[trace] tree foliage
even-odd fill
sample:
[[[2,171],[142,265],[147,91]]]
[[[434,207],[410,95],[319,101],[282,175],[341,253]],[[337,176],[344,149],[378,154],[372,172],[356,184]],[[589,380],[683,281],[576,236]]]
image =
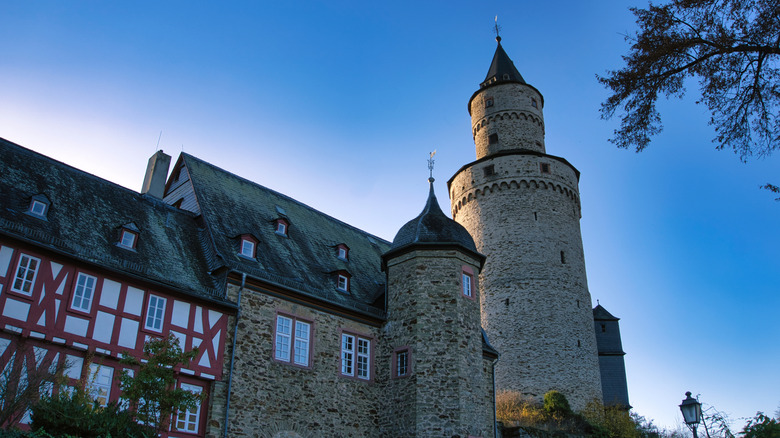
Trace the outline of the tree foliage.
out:
[[[740,434],[745,438],[780,438],[780,421],[777,419],[769,417],[761,412],[757,412],[756,416],[748,421],[748,422]]]
[[[148,425],[159,431],[167,430],[171,416],[177,412],[183,412],[189,409],[195,409],[201,398],[200,395],[190,392],[176,386],[177,381],[175,367],[182,366],[188,366],[190,361],[197,355],[197,348],[185,353],[180,347],[178,339],[174,335],[170,335],[166,338],[158,338],[147,341],[144,346],[142,360],[127,356],[120,362],[138,370],[132,374],[124,370],[121,379],[122,398],[128,402],[140,422]]]
[[[107,437],[120,438],[151,438],[157,436],[154,429],[137,423],[132,412],[124,410],[115,402],[111,402],[106,407],[101,407],[84,388],[74,388],[74,391],[61,391],[53,396],[45,396],[33,406],[31,429],[41,436],[57,438],[75,437],[88,438],[103,438]]]
[[[597,79],[613,93],[601,106],[602,117],[608,119],[621,112],[621,124],[611,141],[620,147],[642,150],[649,144],[651,137],[662,130],[661,117],[655,106],[659,97],[683,97],[687,78],[698,79],[701,97],[698,102],[707,106],[711,114],[710,124],[715,127],[716,136],[713,140],[719,149],[732,149],[744,161],[753,155],[763,157],[773,153],[780,141],[780,0],[672,0],[666,5],[649,5],[647,9],[633,8],[639,28],[635,36],[626,38],[633,42],[628,55],[623,57],[626,66]]]
[[[16,352],[11,358],[0,370],[0,426],[7,426],[18,423],[42,394],[50,393],[55,383],[61,376],[67,364],[63,363],[53,364],[45,359],[43,350],[37,350],[21,341],[15,345]]]

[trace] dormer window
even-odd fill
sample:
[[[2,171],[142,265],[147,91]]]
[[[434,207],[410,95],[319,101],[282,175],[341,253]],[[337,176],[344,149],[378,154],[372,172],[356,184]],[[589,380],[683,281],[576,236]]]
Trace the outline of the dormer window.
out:
[[[32,216],[42,219],[46,219],[50,202],[44,195],[36,195],[32,197],[27,213]]]
[[[134,250],[137,244],[139,233],[139,229],[132,223],[122,226],[117,244],[120,247],[127,249]]]
[[[241,256],[254,259],[256,255],[257,240],[250,235],[242,235],[240,239],[239,254]]]
[[[348,247],[344,244],[339,244],[337,247],[337,257],[342,260],[346,261],[348,260],[349,252],[349,247]]]
[[[336,286],[339,291],[346,292],[350,292],[350,283],[351,277],[349,273],[345,271],[338,271],[335,276]]]
[[[279,218],[274,221],[275,227],[275,233],[279,235],[286,236],[288,236],[289,222],[283,218]]]

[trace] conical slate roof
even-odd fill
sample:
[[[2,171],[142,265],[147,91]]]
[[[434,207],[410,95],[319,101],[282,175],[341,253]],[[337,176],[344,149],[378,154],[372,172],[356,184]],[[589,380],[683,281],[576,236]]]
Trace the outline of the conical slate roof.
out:
[[[430,190],[425,207],[419,215],[400,228],[393,241],[390,251],[414,244],[454,244],[459,245],[472,252],[477,253],[476,246],[472,237],[464,227],[445,215],[440,208],[434,192],[433,183],[433,178],[429,178]]]
[[[498,45],[485,80],[480,84],[482,88],[495,83],[506,82],[518,82],[524,84],[526,83],[521,75],[501,45],[501,38],[497,36],[496,40]]]
[[[610,321],[608,320],[618,321],[619,319],[608,312],[605,308],[598,304],[593,310],[594,320],[599,320]]]

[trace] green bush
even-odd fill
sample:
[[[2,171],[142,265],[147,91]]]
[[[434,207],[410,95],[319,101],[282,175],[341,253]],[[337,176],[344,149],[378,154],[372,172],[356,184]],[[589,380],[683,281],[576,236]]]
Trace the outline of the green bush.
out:
[[[36,432],[46,432],[46,436],[54,438],[66,438],[71,436],[85,438],[150,438],[156,435],[153,429],[137,423],[132,412],[120,409],[119,405],[115,402],[109,403],[106,407],[101,407],[82,390],[76,390],[69,394],[62,390],[57,396],[44,397],[32,407],[32,416],[31,429]]]
[[[543,403],[543,407],[546,412],[553,414],[568,415],[572,413],[569,403],[565,396],[557,390],[551,390],[544,395]]]

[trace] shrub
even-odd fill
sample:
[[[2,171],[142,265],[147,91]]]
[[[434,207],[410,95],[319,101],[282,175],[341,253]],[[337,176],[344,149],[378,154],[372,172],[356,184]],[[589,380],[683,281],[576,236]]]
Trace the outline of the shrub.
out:
[[[31,429],[45,437],[60,438],[74,437],[91,438],[105,437],[120,438],[150,438],[155,436],[154,430],[146,426],[136,423],[131,412],[121,409],[117,403],[113,402],[104,407],[99,406],[83,389],[77,389],[69,393],[61,390],[56,396],[45,396],[32,407],[32,417]]]
[[[557,390],[551,390],[544,395],[544,400],[543,407],[545,411],[553,415],[557,414],[565,416],[572,413],[569,403],[565,396]]]

